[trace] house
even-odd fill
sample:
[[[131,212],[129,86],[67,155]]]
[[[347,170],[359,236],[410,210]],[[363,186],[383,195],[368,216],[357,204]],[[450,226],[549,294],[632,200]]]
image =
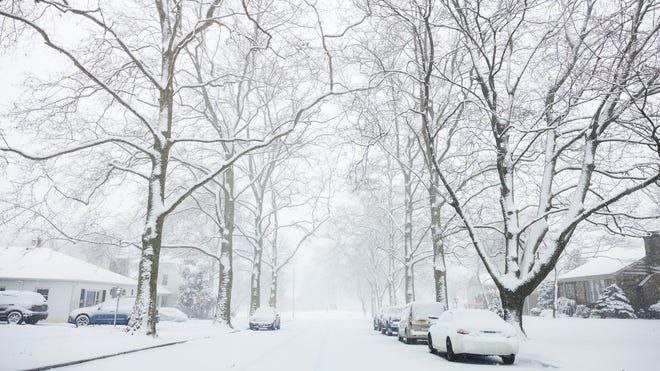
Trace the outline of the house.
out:
[[[126,290],[126,295],[134,295],[136,288],[136,280],[116,273],[82,260],[48,248],[42,247],[27,248],[21,247],[6,247],[0,249],[0,290],[17,290],[34,291],[41,294],[48,300],[49,312],[48,322],[65,322],[71,310],[81,307],[92,306],[111,298],[110,292],[113,287],[119,287]],[[159,296],[169,295],[169,291],[159,288]]]
[[[629,261],[602,256],[591,259],[586,263],[558,277],[558,296],[575,300],[579,304],[593,306],[604,288],[615,283],[623,290],[633,306],[637,310],[647,310],[650,305],[654,304],[660,300],[660,232],[654,232],[644,238],[644,256],[633,261]]]
[[[158,285],[167,289],[172,294],[159,298],[159,306],[175,307],[177,304],[180,288],[183,285],[184,281],[183,277],[180,271],[180,267],[183,263],[178,259],[167,256],[161,256],[158,275]]]

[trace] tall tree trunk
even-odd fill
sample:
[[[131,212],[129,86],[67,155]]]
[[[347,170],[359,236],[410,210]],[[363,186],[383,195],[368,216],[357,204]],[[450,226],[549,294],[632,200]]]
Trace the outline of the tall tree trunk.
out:
[[[271,277],[270,293],[269,298],[269,306],[275,308],[277,307],[277,299],[278,277],[278,271],[277,269],[273,269]]]
[[[229,167],[224,175],[224,185],[223,196],[224,200],[223,217],[223,228],[220,254],[219,275],[218,294],[216,312],[217,321],[225,324],[232,328],[231,317],[231,297],[233,285],[233,244],[235,211],[234,188],[234,172],[233,167]]]
[[[263,250],[262,244],[260,244],[255,248],[254,255],[254,259],[252,268],[251,279],[251,285],[250,308],[250,315],[253,314],[256,309],[260,307],[260,297],[261,289],[260,285],[261,281],[262,256]]]
[[[431,216],[431,234],[433,250],[433,264],[435,300],[443,305],[445,309],[448,309],[448,301],[446,279],[446,269],[444,251],[444,247],[441,232],[441,208],[439,205],[439,197],[437,187],[437,182],[433,179],[438,177],[431,168],[431,174],[432,178],[431,185],[429,189],[429,197]]]
[[[515,291],[502,288],[499,288],[500,296],[504,313],[504,319],[516,328],[520,333],[524,334],[522,317],[525,298],[530,294],[520,289]]]
[[[127,331],[132,333],[143,331],[148,335],[156,336],[157,281],[158,277],[159,258],[162,240],[164,215],[157,215],[157,203],[162,203],[161,192],[163,181],[162,177],[153,176],[150,182],[147,215],[144,231],[141,238],[141,253],[139,265],[136,299],[132,311]]]
[[[412,211],[413,213],[411,178],[409,173],[404,169],[404,186],[405,192],[404,209],[404,267],[405,297],[406,303],[414,302],[414,297],[412,252]]]
[[[136,299],[131,313],[127,331],[132,333],[143,331],[148,335],[156,336],[157,283],[158,279],[159,257],[161,248],[163,232],[163,225],[167,214],[163,212],[165,183],[165,177],[167,170],[169,147],[167,144],[163,147],[156,148],[157,154],[152,160],[152,169],[148,189],[147,213],[144,230],[141,237],[141,254],[139,266]],[[160,112],[163,115],[171,113]],[[162,110],[168,110],[164,106]]]

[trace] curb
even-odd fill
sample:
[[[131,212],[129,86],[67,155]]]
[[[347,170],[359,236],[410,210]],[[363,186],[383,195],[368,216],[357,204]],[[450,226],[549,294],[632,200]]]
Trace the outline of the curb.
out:
[[[85,359],[60,363],[52,365],[44,366],[22,370],[25,371],[34,371],[47,370],[80,364],[92,361],[123,355],[147,350],[169,346],[185,343],[190,340],[183,340],[180,341],[165,343],[152,346],[124,351]]]

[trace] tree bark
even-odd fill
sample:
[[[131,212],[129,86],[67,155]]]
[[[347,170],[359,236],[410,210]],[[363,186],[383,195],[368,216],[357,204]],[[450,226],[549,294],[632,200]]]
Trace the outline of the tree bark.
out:
[[[233,167],[229,167],[224,176],[224,185],[223,196],[224,200],[223,217],[223,226],[219,266],[219,274],[218,295],[216,311],[216,320],[233,328],[231,321],[231,302],[233,283],[233,244],[235,212],[234,187],[234,172]]]
[[[269,306],[273,308],[276,308],[277,304],[277,297],[278,277],[278,273],[277,269],[273,269],[273,271],[271,277],[270,293],[269,298]]]
[[[504,312],[504,319],[516,328],[520,333],[524,334],[522,317],[525,298],[531,293],[526,290],[520,289],[514,291],[507,289],[500,288],[499,291],[502,304],[502,308]]]

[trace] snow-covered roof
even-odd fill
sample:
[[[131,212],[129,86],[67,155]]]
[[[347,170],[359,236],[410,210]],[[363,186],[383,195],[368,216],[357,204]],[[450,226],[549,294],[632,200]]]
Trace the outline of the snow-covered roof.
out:
[[[82,260],[44,247],[27,249],[23,247],[6,247],[0,249],[0,278],[67,281],[108,283],[118,285],[136,285],[136,280],[119,274]]]
[[[605,276],[614,274],[634,262],[626,259],[620,259],[603,256],[594,258],[572,270],[559,276],[558,279],[561,280],[573,279],[577,278],[599,276]]]

